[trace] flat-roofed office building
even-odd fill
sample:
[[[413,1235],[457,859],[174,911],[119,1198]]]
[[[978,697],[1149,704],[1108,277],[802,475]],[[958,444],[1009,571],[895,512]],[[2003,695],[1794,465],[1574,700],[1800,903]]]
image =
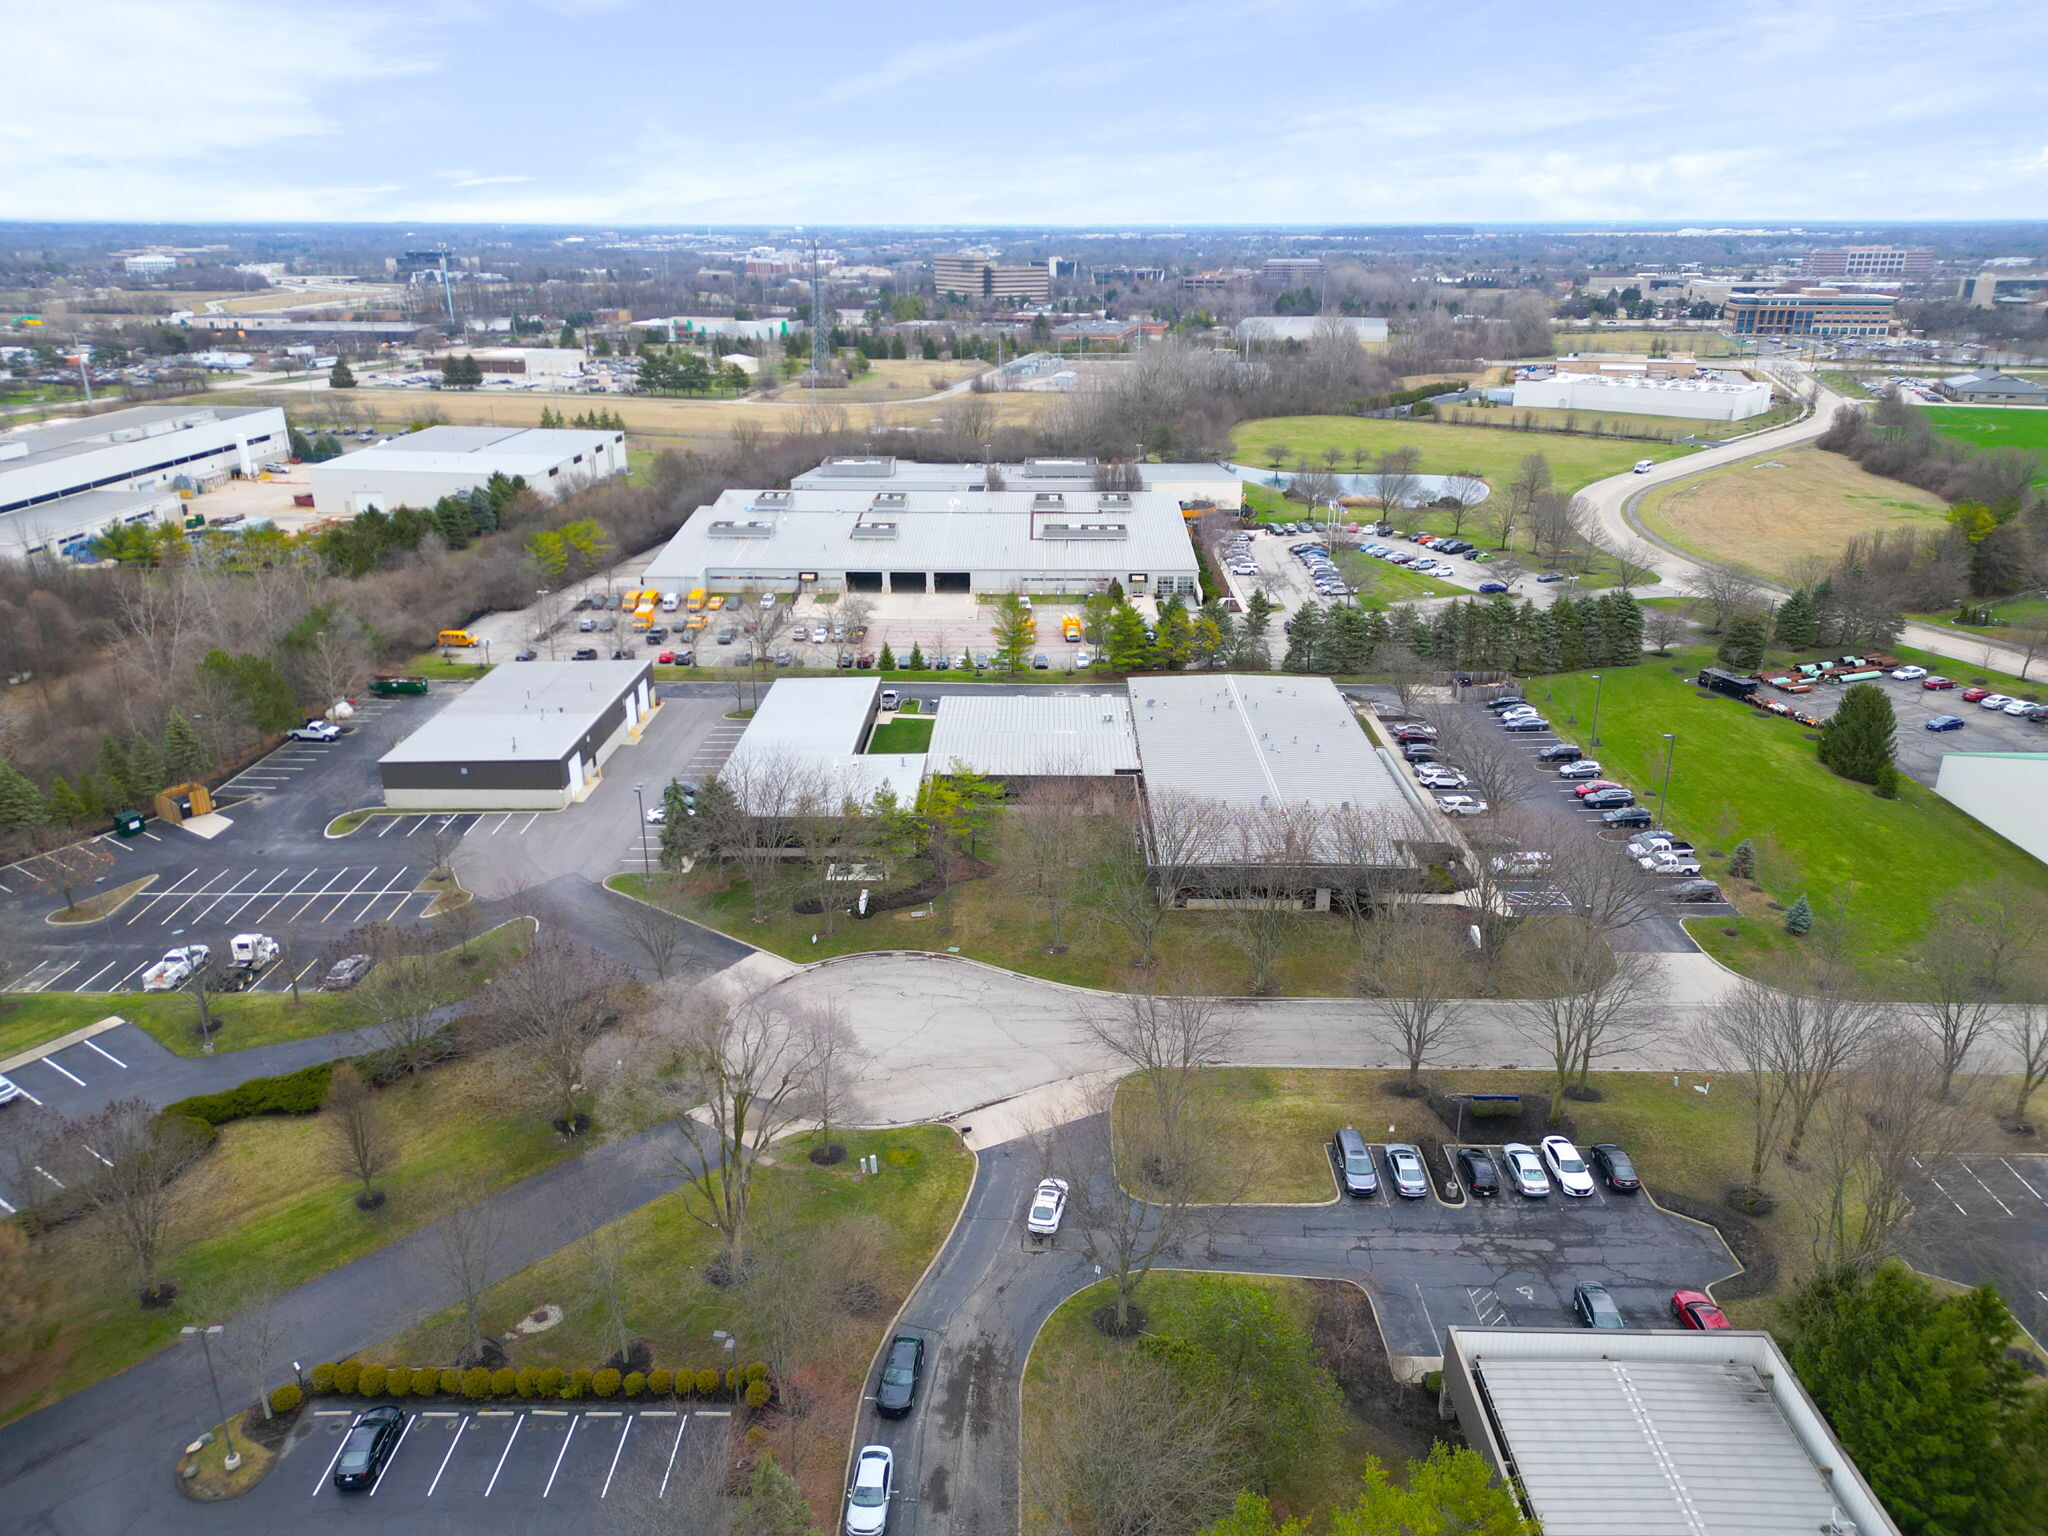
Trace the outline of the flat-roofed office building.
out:
[[[1723,318],[1738,335],[1887,336],[1896,329],[1896,297],[1882,294],[1845,292],[1831,289],[1809,289],[1797,292],[1731,293],[1723,303]]]
[[[966,256],[934,257],[933,270],[935,290],[940,296],[955,295],[966,300],[1011,300],[1028,303],[1049,303],[1051,295],[1051,275],[1044,265],[1002,265],[983,258]]]

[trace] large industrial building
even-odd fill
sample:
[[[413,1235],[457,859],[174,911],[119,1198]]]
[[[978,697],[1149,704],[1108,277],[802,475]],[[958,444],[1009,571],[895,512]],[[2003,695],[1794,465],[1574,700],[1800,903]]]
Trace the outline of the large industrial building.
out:
[[[203,490],[237,475],[251,475],[289,451],[284,411],[277,407],[236,408],[182,405],[135,407],[0,433],[0,551],[83,555],[86,541],[118,523],[162,520],[179,514],[178,490]]]
[[[402,506],[426,509],[446,495],[461,495],[488,482],[494,474],[523,478],[529,488],[552,499],[628,471],[625,435],[611,430],[545,429],[475,426],[436,426],[308,467],[316,511],[347,518],[371,510],[388,512]]]
[[[1304,342],[1328,335],[1347,335],[1361,345],[1384,343],[1389,338],[1388,323],[1384,318],[1345,316],[1251,316],[1238,322],[1237,335],[1255,341]]]
[[[1899,1531],[1768,1334],[1760,1331],[1597,1330],[1451,1326],[1447,1331],[1441,1390],[1443,1416],[1456,1418],[1470,1447],[1488,1458],[1547,1536],[1897,1536]]]
[[[1935,787],[1935,793],[2040,861],[2048,863],[2048,753],[1950,751],[1941,756]]]
[[[1896,329],[1896,298],[1890,295],[1810,288],[1792,292],[1730,293],[1724,302],[1722,318],[1739,335],[1828,336],[1888,336]]]
[[[767,692],[719,776],[745,810],[756,817],[781,818],[851,802],[865,805],[886,787],[905,805],[915,803],[927,760],[923,754],[873,754],[865,751],[878,709],[880,686],[878,678],[779,679]]]
[[[1934,252],[1930,249],[1881,246],[1846,246],[1806,251],[1802,263],[1802,274],[1809,279],[1849,279],[1883,281],[1924,282],[1933,274]]]
[[[1515,407],[1561,409],[1598,415],[1635,414],[1734,422],[1763,414],[1771,408],[1771,385],[1739,374],[1704,371],[1690,377],[1662,377],[1615,372],[1558,372],[1548,378],[1519,380],[1513,385],[1512,402]]]
[[[827,592],[1088,594],[1119,583],[1129,595],[1199,595],[1198,561],[1176,496],[1162,491],[1096,491],[1078,477],[1063,490],[903,489],[884,474],[863,480],[860,489],[727,490],[713,505],[698,509],[646,569],[645,581],[664,590]]]
[[[992,469],[1003,489],[1057,493],[1092,486],[1105,475],[1098,459],[1037,457],[1017,463],[922,462],[877,455],[833,457],[791,479],[792,489],[856,492],[887,489],[959,492],[988,490]],[[1122,477],[1118,488],[1170,493],[1186,506],[1203,501],[1235,510],[1242,506],[1243,482],[1220,462],[1127,462],[1116,465],[1113,478]],[[1135,474],[1136,485],[1127,482]]]
[[[601,776],[602,765],[619,746],[635,738],[655,704],[649,661],[544,662],[536,661],[495,666],[378,761],[386,806],[407,809],[561,809],[583,797]]]

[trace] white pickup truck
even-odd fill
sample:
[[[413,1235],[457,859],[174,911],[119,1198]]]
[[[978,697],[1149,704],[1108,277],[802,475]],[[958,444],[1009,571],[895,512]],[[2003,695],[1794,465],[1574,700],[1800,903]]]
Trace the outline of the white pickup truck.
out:
[[[161,960],[144,973],[142,985],[144,992],[159,992],[173,990],[183,985],[195,974],[204,968],[210,958],[210,948],[203,943],[170,949]]]

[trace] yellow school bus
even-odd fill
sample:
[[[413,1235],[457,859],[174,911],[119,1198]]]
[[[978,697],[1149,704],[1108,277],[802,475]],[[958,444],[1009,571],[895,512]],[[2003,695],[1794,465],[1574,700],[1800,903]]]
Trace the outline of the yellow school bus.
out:
[[[694,613],[704,610],[707,594],[704,589],[694,589],[688,595],[686,602],[687,610]]]
[[[476,646],[480,642],[473,634],[465,630],[452,629],[439,632],[437,645],[444,647],[455,647],[464,648]]]

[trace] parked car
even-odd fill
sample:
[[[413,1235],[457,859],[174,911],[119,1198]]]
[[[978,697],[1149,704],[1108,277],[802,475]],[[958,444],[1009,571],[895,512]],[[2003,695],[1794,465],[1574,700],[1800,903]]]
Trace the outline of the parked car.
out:
[[[1497,1195],[1501,1186],[1500,1174],[1490,1155],[1480,1147],[1460,1147],[1456,1154],[1456,1162],[1459,1174],[1471,1194],[1476,1197],[1491,1197]]]
[[[1536,762],[1557,763],[1578,761],[1581,756],[1581,749],[1575,744],[1557,742],[1540,748],[1536,754]]]
[[[1541,716],[1525,715],[1503,720],[1503,728],[1510,732],[1523,733],[1549,730],[1549,722]]]
[[[1550,854],[1536,850],[1518,850],[1494,856],[1490,862],[1494,871],[1514,876],[1525,876],[1537,874],[1547,868],[1550,861]]]
[[[1976,703],[1990,696],[1991,690],[1981,687],[1972,687],[1963,691],[1960,696],[1962,701],[1968,703]]]
[[[897,689],[883,689],[879,696],[879,708],[883,711],[895,711],[900,703],[900,695]]]
[[[1557,776],[1563,779],[1597,779],[1602,772],[1601,764],[1597,760],[1576,758],[1562,764],[1556,769]],[[1544,753],[1539,753],[1539,760],[1543,759],[1552,749],[1545,749]]]
[[[1675,1319],[1684,1328],[1703,1331],[1726,1330],[1732,1326],[1718,1305],[1705,1293],[1694,1290],[1680,1290],[1672,1293],[1671,1304]]]
[[[1628,1325],[1606,1286],[1596,1283],[1580,1283],[1574,1289],[1574,1308],[1583,1327],[1598,1329],[1623,1329]]]
[[[893,1453],[888,1446],[870,1445],[862,1448],[857,1455],[852,1483],[848,1493],[843,1524],[844,1536],[881,1536],[886,1531],[893,1488]]]
[[[1504,1145],[1501,1150],[1507,1176],[1519,1194],[1529,1198],[1547,1197],[1550,1192],[1550,1181],[1536,1152],[1525,1143],[1512,1142]]]
[[[23,1097],[22,1090],[8,1078],[0,1075],[0,1105],[15,1102]]]
[[[1527,704],[1526,698],[1520,695],[1512,694],[1504,694],[1487,701],[1487,708],[1496,711]]]
[[[1582,800],[1591,795],[1604,790],[1622,787],[1615,781],[1598,778],[1573,786],[1573,793]]]
[[[1988,711],[1999,711],[2015,701],[2009,696],[1997,693],[1992,693],[1976,701],[1981,709]]]
[[[1928,676],[1921,681],[1922,690],[1935,691],[1954,690],[1958,686],[1953,680],[1939,676]]]
[[[370,955],[357,953],[349,955],[336,962],[325,974],[319,984],[319,990],[328,991],[346,990],[357,984],[372,968],[374,961]]]
[[[1410,1144],[1390,1143],[1384,1149],[1395,1193],[1408,1198],[1421,1198],[1429,1193],[1429,1180],[1419,1149]]]
[[[1461,794],[1446,794],[1437,796],[1438,806],[1444,814],[1454,816],[1474,816],[1485,814],[1489,808],[1487,801],[1473,796]]]
[[[1344,1127],[1338,1131],[1334,1143],[1334,1157],[1345,1193],[1355,1198],[1367,1198],[1377,1193],[1378,1183],[1375,1163],[1369,1147],[1354,1127]]]
[[[1435,741],[1439,734],[1435,727],[1422,722],[1413,722],[1397,726],[1394,731],[1395,739],[1400,742],[1415,741]]]
[[[1963,718],[1952,714],[1942,714],[1933,717],[1925,722],[1924,729],[1934,732],[1942,732],[1964,729],[1967,723]]]
[[[892,1340],[885,1356],[875,1395],[876,1412],[886,1418],[903,1418],[911,1411],[920,1385],[924,1354],[924,1338],[913,1334],[899,1334]]]
[[[332,1472],[332,1482],[337,1489],[348,1491],[374,1486],[383,1468],[403,1435],[408,1415],[396,1406],[382,1405],[365,1411],[348,1430]]]
[[[1027,1230],[1035,1234],[1051,1235],[1057,1232],[1064,1214],[1069,1188],[1067,1180],[1049,1176],[1039,1182],[1027,1214]]]
[[[579,647],[572,654],[572,660],[581,661],[593,661],[601,658],[596,647]]]
[[[1409,742],[1402,744],[1402,753],[1405,760],[1412,764],[1439,760],[1440,754],[1437,747],[1431,742]]]
[[[1605,810],[1631,807],[1636,802],[1633,793],[1625,788],[1608,788],[1586,795],[1579,803],[1588,809]]]
[[[1416,766],[1416,775],[1419,783],[1425,788],[1433,790],[1458,790],[1466,788],[1469,783],[1468,777],[1461,771],[1440,763],[1421,763]]]
[[[1667,832],[1646,829],[1626,845],[1631,856],[1640,858],[1664,853],[1682,857],[1695,857],[1698,849],[1692,844]]]
[[[513,659],[516,662],[529,662],[537,659],[537,652],[531,648],[522,648],[515,652]]]
[[[1476,589],[1479,594],[1484,595],[1506,593],[1509,589],[1506,583],[1495,580],[1488,580],[1480,583]]]
[[[1630,805],[1605,812],[1601,818],[1602,822],[1610,826],[1629,827],[1648,826],[1654,818],[1647,808]]]
[[[1619,1192],[1635,1192],[1641,1189],[1640,1179],[1628,1155],[1619,1145],[1611,1143],[1594,1143],[1589,1149],[1591,1165],[1610,1189]]]
[[[1692,878],[1679,881],[1663,890],[1668,899],[1681,902],[1711,902],[1720,900],[1721,894],[1717,883],[1708,879]]]
[[[1590,1197],[1594,1190],[1593,1178],[1585,1161],[1573,1143],[1563,1135],[1549,1135],[1540,1144],[1542,1157],[1557,1185],[1567,1196]]]
[[[1530,717],[1540,714],[1540,710],[1533,706],[1527,705],[1518,705],[1498,712],[1497,719],[1504,723],[1508,721]]]
[[[1890,673],[1893,680],[1910,681],[1915,681],[1927,678],[1929,674],[1925,668],[1910,665],[1897,668]]]
[[[2026,717],[2031,711],[2040,707],[2038,701],[2016,699],[2005,706],[2003,711],[2006,715],[2016,717]]]
[[[1561,582],[1566,579],[1565,574],[1553,571],[1540,574],[1535,578],[1538,582],[1547,584]]]
[[[303,742],[329,743],[336,740],[343,734],[339,726],[326,719],[308,719],[304,724],[291,729],[286,733],[289,738]]]

